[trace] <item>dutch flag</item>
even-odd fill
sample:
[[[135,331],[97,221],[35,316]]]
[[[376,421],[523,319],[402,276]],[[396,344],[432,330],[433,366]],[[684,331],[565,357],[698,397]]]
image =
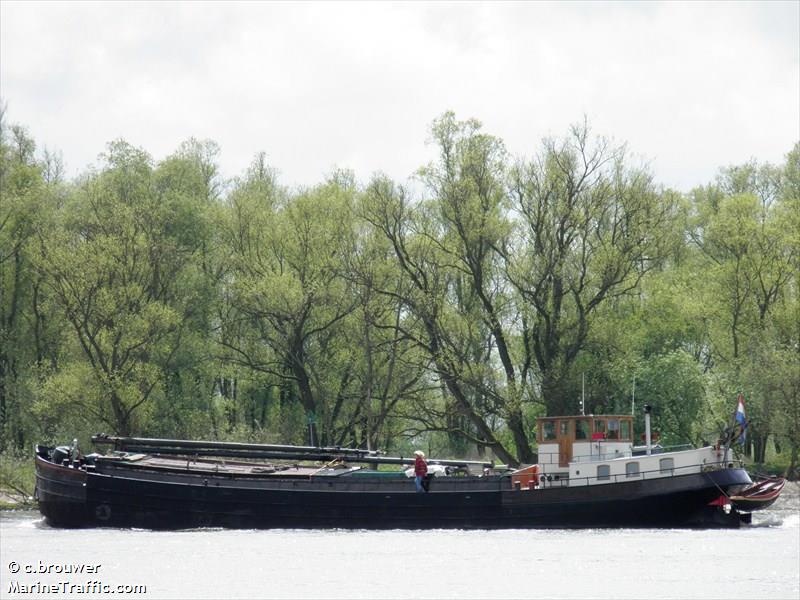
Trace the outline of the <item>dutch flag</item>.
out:
[[[739,441],[741,444],[745,444],[745,438],[746,434],[745,432],[747,425],[745,414],[744,396],[740,393],[738,396],[738,404],[737,409],[735,415],[735,421],[739,424],[740,428],[740,432]]]

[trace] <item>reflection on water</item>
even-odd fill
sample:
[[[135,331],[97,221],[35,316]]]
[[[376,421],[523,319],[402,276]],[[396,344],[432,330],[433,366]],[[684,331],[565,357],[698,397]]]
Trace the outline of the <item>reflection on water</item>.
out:
[[[4,513],[0,525],[0,598],[24,597],[28,594],[10,593],[11,584],[65,585],[87,592],[48,597],[109,597],[92,591],[100,584],[112,586],[146,586],[145,598],[540,598],[642,598],[797,598],[800,594],[800,486],[790,483],[773,508],[754,515],[754,526],[737,530],[717,530],[447,531],[239,531],[212,529],[174,532],[110,529],[68,530],[49,528],[36,513]],[[99,566],[95,573],[63,574],[64,568]],[[24,566],[41,569],[60,567],[62,572],[24,574]],[[21,569],[16,575],[8,570],[12,561]]]

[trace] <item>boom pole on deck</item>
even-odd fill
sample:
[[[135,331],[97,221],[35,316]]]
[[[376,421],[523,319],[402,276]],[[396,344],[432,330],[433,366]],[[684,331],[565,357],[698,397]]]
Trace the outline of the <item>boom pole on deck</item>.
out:
[[[105,434],[97,434],[91,438],[93,443],[97,444],[114,445],[117,450],[135,445],[145,447],[152,446],[182,448],[222,449],[237,450],[255,450],[302,453],[307,452],[333,452],[364,455],[379,455],[378,451],[351,448],[331,447],[302,446],[271,444],[190,440],[182,440],[113,436]]]
[[[100,434],[92,437],[93,443],[101,445],[113,445],[115,450],[151,454],[218,457],[246,459],[256,459],[330,461],[339,459],[351,462],[363,462],[377,464],[411,465],[415,462],[415,457],[389,457],[380,455],[379,451],[352,448],[301,446],[223,442],[122,437]],[[438,464],[443,466],[492,468],[495,463],[478,461],[428,459],[429,464]]]

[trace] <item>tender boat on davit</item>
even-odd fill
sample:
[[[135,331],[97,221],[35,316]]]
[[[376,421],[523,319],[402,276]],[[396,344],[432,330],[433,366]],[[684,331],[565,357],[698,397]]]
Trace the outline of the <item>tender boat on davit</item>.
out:
[[[53,526],[128,526],[172,529],[202,527],[267,528],[459,528],[736,527],[749,521],[750,512],[777,499],[776,485],[755,489],[744,467],[728,458],[728,448],[721,445],[669,450],[651,444],[648,409],[646,416],[646,443],[642,448],[634,445],[632,415],[551,417],[538,419],[539,463],[515,470],[498,468],[490,463],[429,460],[429,465],[438,472],[426,493],[419,493],[404,471],[378,471],[376,464],[413,464],[413,458],[384,456],[367,450],[94,436],[94,444],[115,446],[109,453],[81,456],[76,447],[36,447],[37,496],[41,512]]]

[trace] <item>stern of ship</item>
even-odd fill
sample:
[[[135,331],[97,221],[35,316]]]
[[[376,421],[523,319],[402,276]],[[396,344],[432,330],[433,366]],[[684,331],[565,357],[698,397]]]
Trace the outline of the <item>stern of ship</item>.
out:
[[[747,512],[739,511],[731,500],[731,497],[752,486],[752,481],[747,471],[743,468],[738,468],[730,467],[707,471],[704,475],[715,491],[719,492],[718,496],[710,501],[693,515],[690,521],[690,526],[705,527],[735,528],[751,522],[751,515]]]

